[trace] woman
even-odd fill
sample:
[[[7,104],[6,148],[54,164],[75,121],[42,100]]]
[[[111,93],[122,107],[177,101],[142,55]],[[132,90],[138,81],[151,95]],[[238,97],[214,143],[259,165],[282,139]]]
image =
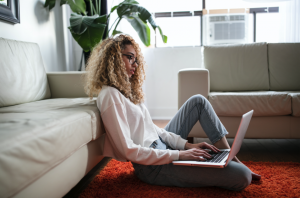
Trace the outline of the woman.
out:
[[[105,141],[103,151],[103,155],[115,158],[120,161],[131,161],[135,170],[137,177],[143,181],[152,184],[169,186],[190,187],[216,186],[232,190],[241,190],[249,185],[254,174],[235,157],[235,161],[230,162],[226,168],[219,169],[187,166],[176,166],[171,163],[174,160],[204,160],[212,156],[205,149],[209,149],[213,152],[218,152],[222,149],[230,148],[225,136],[228,133],[218,118],[209,102],[202,95],[196,95],[192,97],[183,105],[175,116],[164,129],[159,128],[153,123],[148,111],[143,103],[144,99],[144,94],[142,90],[142,86],[145,79],[145,63],[138,44],[129,36],[125,35],[121,35],[115,38],[108,38],[95,47],[89,59],[87,67],[86,85],[85,88],[89,96],[93,98],[93,95],[98,94],[97,103],[106,131]],[[213,145],[205,143],[192,144],[188,143],[186,139],[191,129],[198,120],[199,120],[203,128]]]

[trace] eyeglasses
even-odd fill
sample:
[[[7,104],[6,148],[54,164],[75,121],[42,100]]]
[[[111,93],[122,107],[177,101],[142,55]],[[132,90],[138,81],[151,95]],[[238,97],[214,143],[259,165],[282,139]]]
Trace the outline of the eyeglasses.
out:
[[[137,58],[134,57],[134,56],[126,54],[121,54],[127,57],[129,61],[129,64],[130,62],[133,66],[136,62],[137,65],[139,65]]]

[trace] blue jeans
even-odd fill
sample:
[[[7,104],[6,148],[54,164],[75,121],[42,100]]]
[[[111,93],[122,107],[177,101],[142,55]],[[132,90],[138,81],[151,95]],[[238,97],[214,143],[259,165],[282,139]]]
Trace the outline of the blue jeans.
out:
[[[185,166],[173,165],[172,163],[163,165],[143,165],[132,163],[135,169],[135,173],[140,180],[150,184],[167,186],[190,187],[196,187],[215,186],[237,191],[242,190],[250,184],[252,179],[251,172],[245,165],[232,161],[224,168],[212,168],[189,166]],[[197,121],[199,121],[203,129],[210,140],[214,144],[228,133],[223,125],[215,113],[211,105],[206,98],[201,95],[194,95],[186,101],[184,105],[179,110],[172,120],[166,125],[165,130],[179,135],[186,140],[190,131]],[[163,141],[159,140],[156,149],[165,149],[169,148]]]

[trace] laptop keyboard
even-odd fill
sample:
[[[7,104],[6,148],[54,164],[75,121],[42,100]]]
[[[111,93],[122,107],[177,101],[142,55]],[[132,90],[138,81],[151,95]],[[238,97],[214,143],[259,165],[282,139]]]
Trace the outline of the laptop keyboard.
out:
[[[229,155],[229,151],[224,151],[222,152],[222,151],[216,154],[209,154],[213,157],[209,159],[204,158],[207,160],[204,162],[208,162],[219,163],[227,156],[228,153]]]

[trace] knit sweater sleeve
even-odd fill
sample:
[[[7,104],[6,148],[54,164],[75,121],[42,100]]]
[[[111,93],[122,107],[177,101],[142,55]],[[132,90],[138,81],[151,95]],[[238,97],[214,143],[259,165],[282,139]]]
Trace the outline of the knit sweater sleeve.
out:
[[[115,153],[121,157],[123,157],[132,162],[145,165],[159,165],[171,163],[174,160],[179,160],[179,151],[175,150],[164,150],[154,149],[146,147],[143,147],[134,143],[131,137],[130,128],[128,122],[127,123],[126,110],[124,104],[120,103],[118,104],[112,103],[105,111],[101,113],[101,116],[105,127],[106,133],[111,143]]]

